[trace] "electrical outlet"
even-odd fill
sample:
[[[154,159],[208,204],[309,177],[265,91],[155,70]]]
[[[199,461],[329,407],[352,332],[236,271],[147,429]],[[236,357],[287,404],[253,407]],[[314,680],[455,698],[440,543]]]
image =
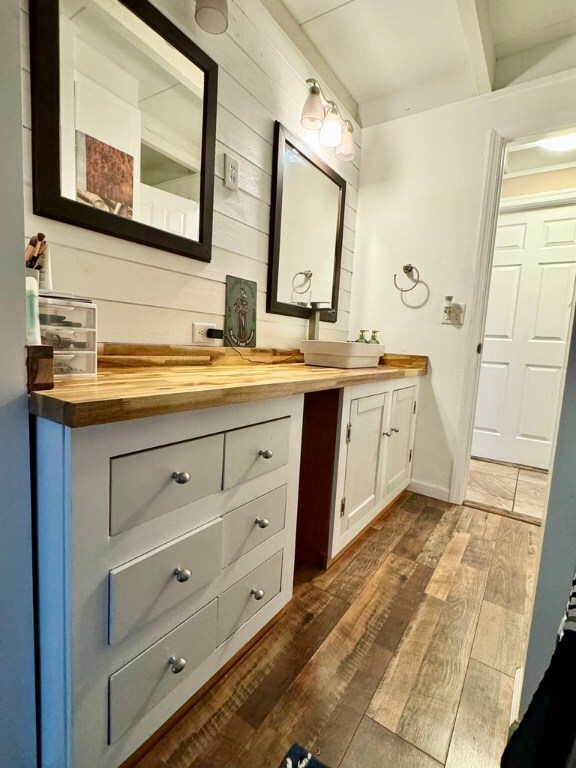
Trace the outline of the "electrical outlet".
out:
[[[214,345],[217,340],[208,337],[207,334],[208,329],[212,328],[216,328],[216,325],[212,323],[200,323],[194,322],[192,325],[192,340],[194,344]]]
[[[238,183],[239,167],[238,160],[228,154],[224,154],[224,181],[225,187],[235,191],[238,191]]]

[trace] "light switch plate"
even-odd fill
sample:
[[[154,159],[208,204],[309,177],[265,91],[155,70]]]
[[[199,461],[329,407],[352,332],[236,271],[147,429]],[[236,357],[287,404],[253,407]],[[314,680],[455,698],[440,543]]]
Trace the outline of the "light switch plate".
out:
[[[237,159],[228,154],[224,154],[224,184],[226,188],[236,191],[238,190],[238,183],[239,165]]]

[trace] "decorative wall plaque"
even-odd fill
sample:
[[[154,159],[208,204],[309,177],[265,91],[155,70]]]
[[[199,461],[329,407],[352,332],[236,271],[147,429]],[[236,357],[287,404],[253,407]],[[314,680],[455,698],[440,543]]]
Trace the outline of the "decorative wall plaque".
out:
[[[256,347],[256,314],[257,286],[256,282],[233,276],[227,275],[226,280],[226,298],[225,331],[224,341],[225,346],[244,347]]]

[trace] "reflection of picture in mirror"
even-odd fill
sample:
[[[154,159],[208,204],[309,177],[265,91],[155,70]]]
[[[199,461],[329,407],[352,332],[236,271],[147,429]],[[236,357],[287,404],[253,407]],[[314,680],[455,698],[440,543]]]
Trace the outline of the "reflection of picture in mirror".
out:
[[[127,218],[133,218],[134,157],[120,150],[81,132],[76,130],[76,199],[82,203]]]
[[[108,0],[59,0],[61,56],[60,60],[61,166],[61,187],[63,196],[102,210],[193,240],[199,240],[203,128],[204,72],[122,4]],[[77,153],[74,152],[74,137],[77,137]]]

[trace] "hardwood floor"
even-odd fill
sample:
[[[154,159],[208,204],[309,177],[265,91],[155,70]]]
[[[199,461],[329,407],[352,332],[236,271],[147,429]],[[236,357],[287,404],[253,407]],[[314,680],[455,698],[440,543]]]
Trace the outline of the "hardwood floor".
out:
[[[138,764],[138,768],[276,768],[293,741],[304,745],[332,768],[463,768],[496,768],[507,737],[515,669],[523,664],[536,571],[536,553],[541,529],[533,525],[474,509],[455,506],[413,494],[392,509],[387,519],[377,521],[327,572],[298,572],[293,600],[286,613],[270,632],[167,733]]]
[[[545,507],[548,482],[548,473],[542,470],[522,468],[514,465],[472,458],[470,464],[465,504],[477,508],[496,512],[500,514],[540,525]]]

